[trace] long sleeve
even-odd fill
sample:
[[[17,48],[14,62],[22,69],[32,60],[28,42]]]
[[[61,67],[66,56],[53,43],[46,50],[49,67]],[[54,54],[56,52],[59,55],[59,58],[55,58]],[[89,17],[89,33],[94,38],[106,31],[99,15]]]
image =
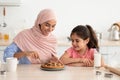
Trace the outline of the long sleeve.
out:
[[[21,52],[20,48],[13,42],[13,43],[8,46],[4,51],[3,59],[6,63],[6,58],[11,57],[13,57],[15,53],[16,54],[18,53],[16,52]],[[19,59],[19,64],[31,64],[31,62],[26,58],[28,57],[23,57]]]

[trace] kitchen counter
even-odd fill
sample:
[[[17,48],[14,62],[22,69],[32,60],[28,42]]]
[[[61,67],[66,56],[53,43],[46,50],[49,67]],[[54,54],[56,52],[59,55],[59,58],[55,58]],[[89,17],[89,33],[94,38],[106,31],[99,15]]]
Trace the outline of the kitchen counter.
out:
[[[104,47],[111,46],[120,46],[120,40],[118,41],[106,40],[102,40],[99,42],[100,46],[106,46]],[[71,42],[70,41],[66,42],[62,41],[58,41],[58,45],[61,46],[71,46]]]
[[[111,73],[112,72],[109,72],[103,68],[99,69],[99,70],[101,73],[101,75],[96,75],[96,70],[92,67],[72,67],[66,66],[64,70],[58,71],[45,71],[40,69],[40,64],[35,64],[31,65],[18,65],[17,72],[6,72],[6,74],[4,75],[0,75],[0,80],[109,80],[107,79],[112,80],[120,80],[120,76],[117,75],[112,73],[113,75],[113,76],[114,77],[110,78],[104,76],[106,72],[107,73]]]
[[[120,39],[119,41],[115,41],[105,40],[101,40],[100,42],[100,46],[107,46],[105,47],[110,46],[120,46]],[[71,46],[71,42],[69,41],[65,41],[67,42],[63,41],[59,41],[58,39],[58,46]],[[0,41],[0,46],[7,46],[13,41]]]
[[[110,46],[120,46],[120,40],[118,41],[106,40],[101,40],[100,44],[101,42],[100,46],[107,46],[105,47]]]
[[[0,46],[8,46],[11,42],[10,41],[6,41],[0,40]]]

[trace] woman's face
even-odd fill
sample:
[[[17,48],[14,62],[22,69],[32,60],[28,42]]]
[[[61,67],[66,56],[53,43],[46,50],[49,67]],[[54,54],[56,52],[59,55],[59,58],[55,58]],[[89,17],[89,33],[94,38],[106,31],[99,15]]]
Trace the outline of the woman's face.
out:
[[[84,40],[81,38],[75,33],[74,34],[73,33],[71,37],[73,48],[77,51],[79,51],[87,47],[87,43],[89,42],[89,39]]]
[[[50,34],[48,33],[50,33],[55,29],[56,21],[54,20],[50,20],[46,22],[43,23],[43,25],[42,23],[40,27],[42,34],[46,36]]]

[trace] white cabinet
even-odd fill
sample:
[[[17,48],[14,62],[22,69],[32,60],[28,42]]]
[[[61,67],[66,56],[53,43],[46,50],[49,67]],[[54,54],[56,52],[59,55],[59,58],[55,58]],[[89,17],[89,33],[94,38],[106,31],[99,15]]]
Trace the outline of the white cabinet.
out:
[[[3,56],[4,50],[6,47],[7,46],[0,46],[0,61],[3,62]]]
[[[0,0],[0,6],[19,6],[21,2],[21,0]]]
[[[112,66],[120,65],[120,46],[105,46],[103,47],[104,46],[100,47],[100,52],[103,56],[105,60],[106,63]]]
[[[0,61],[3,62],[3,51],[0,50]]]

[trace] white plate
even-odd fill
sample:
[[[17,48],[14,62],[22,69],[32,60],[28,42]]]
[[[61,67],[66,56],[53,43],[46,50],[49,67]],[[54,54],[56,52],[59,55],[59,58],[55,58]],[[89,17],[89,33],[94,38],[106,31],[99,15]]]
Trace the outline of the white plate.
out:
[[[51,68],[53,69],[49,68],[41,68],[43,67],[39,68],[46,71],[60,71],[65,69],[63,68],[58,68],[60,69],[56,68]]]

